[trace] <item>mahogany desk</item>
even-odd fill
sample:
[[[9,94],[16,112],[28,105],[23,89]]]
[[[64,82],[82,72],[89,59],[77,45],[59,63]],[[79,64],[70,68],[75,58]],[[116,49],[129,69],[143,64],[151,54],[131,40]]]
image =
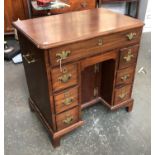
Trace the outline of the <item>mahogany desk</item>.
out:
[[[60,139],[62,136],[79,127],[83,124],[81,113],[82,109],[99,102],[101,102],[111,110],[123,107],[126,107],[128,112],[132,110],[133,102],[131,96],[134,78],[136,64],[141,36],[143,24],[144,23],[139,20],[119,14],[110,11],[102,8],[103,9],[97,9],[74,12],[53,16],[26,20],[14,22],[13,25],[17,28],[22,52],[23,60],[27,82],[30,95],[29,104],[32,111],[35,111],[43,124],[47,129],[52,139],[53,146],[60,146]]]

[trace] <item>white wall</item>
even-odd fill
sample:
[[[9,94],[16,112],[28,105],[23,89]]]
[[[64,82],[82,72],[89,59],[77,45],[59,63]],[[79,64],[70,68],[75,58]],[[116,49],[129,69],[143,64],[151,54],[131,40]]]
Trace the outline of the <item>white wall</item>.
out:
[[[148,1],[149,0],[138,0],[140,1],[139,14],[139,19],[143,20],[144,21],[147,7]]]
[[[145,25],[143,31],[146,32],[151,32],[151,6],[152,2],[151,4],[152,0],[149,0],[148,3],[145,16],[145,20],[144,21]]]

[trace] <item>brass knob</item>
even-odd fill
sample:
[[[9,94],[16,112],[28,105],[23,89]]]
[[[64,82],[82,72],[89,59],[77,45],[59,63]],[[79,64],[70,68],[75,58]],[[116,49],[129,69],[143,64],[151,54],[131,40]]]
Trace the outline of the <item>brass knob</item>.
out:
[[[133,57],[134,59],[134,55],[131,53],[131,49],[129,49],[127,56],[124,56],[123,58],[126,62],[130,62]]]
[[[136,35],[136,33],[132,33],[132,32],[128,34],[125,36],[129,39],[127,40],[133,40]]]
[[[65,73],[67,74],[64,74],[58,78],[59,81],[63,83],[65,83],[69,81],[71,79],[72,75],[69,73]]]
[[[33,63],[37,61],[36,59],[32,57],[32,54],[28,53],[25,55],[23,55],[23,57],[28,64],[29,64]]]
[[[63,102],[64,105],[70,105],[74,100],[74,98],[72,97],[68,98],[66,98]]]
[[[129,75],[125,75],[121,77],[121,80],[124,81],[128,80],[130,76]]]
[[[47,15],[50,16],[51,14],[51,12],[47,12]]]
[[[63,123],[68,125],[72,123],[74,119],[73,120],[73,116],[71,116],[67,117],[64,121],[63,119]]]
[[[66,59],[71,53],[71,51],[63,51],[61,52],[56,54],[56,57],[59,61],[61,59],[62,60]]]
[[[85,1],[81,3],[81,6],[84,8],[88,7],[87,6],[87,1],[86,3]]]
[[[98,39],[98,46],[102,46],[103,44],[103,40],[102,39]]]

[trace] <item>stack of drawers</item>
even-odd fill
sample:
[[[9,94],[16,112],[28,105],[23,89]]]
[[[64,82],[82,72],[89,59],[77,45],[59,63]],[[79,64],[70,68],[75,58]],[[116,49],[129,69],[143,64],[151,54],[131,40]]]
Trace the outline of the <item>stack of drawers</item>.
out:
[[[55,110],[57,131],[61,130],[79,121],[80,111],[80,104],[79,98],[81,95],[79,89],[81,85],[79,78],[81,75],[81,71],[88,66],[95,64],[95,62],[102,62],[107,56],[106,51],[111,50],[116,47],[120,47],[120,52],[114,51],[115,55],[119,54],[119,58],[115,61],[118,62],[118,66],[116,70],[117,73],[116,78],[114,83],[115,87],[113,93],[113,103],[108,103],[111,107],[111,108],[124,105],[129,102],[133,103],[133,100],[131,98],[132,88],[135,70],[138,53],[140,37],[141,35],[141,29],[137,28],[139,29],[134,29],[106,36],[102,36],[80,42],[75,43],[58,47],[50,50],[49,53],[49,58],[52,68],[51,73],[53,94]],[[97,54],[101,54],[97,56],[92,56]],[[123,42],[124,48],[121,47]],[[127,35],[132,36],[131,38]]]
[[[131,97],[133,83],[135,70],[137,58],[138,54],[139,46],[138,44],[126,48],[122,48],[120,51],[119,56],[119,60],[117,73],[116,82],[115,92],[114,99],[114,105],[122,104],[130,99]]]
[[[56,120],[57,130],[60,130],[71,125],[75,123],[79,120],[79,108],[78,106],[79,102],[78,83],[77,64],[75,63],[76,64],[63,65],[62,70],[62,72],[59,67],[55,68],[51,71],[52,81],[54,97],[55,106]]]

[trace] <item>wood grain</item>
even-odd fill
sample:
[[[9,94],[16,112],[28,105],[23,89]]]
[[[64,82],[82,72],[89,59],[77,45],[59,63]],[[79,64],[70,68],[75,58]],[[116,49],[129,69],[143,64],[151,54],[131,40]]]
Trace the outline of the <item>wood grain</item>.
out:
[[[13,32],[14,29],[12,25],[12,22],[16,21],[19,18],[21,20],[29,18],[28,17],[28,12],[27,1],[25,0],[13,0],[15,1],[9,0],[5,0],[4,3],[4,31],[5,33],[9,32]]]
[[[116,86],[120,87],[121,86],[127,84],[131,84],[133,82],[134,74],[135,66],[130,67],[125,69],[119,70],[117,72],[116,82]]]
[[[66,71],[68,72],[64,73],[61,72],[59,67],[57,68],[52,69],[51,72],[52,79],[53,83],[52,85],[53,87],[53,91],[58,91],[66,88],[69,87],[76,85],[78,81],[77,72],[77,64],[71,64],[69,65],[64,65],[63,68],[64,69],[68,70]],[[69,82],[64,83],[59,80],[60,77],[64,75],[65,74],[71,74],[71,78],[67,81]]]
[[[60,130],[65,128],[77,122],[79,118],[79,114],[78,107],[72,109],[57,115],[56,117],[57,125],[57,129]],[[68,118],[71,117],[73,118],[73,121],[69,124],[64,123],[64,121]]]
[[[131,92],[132,86],[130,85],[128,85],[120,88],[116,88],[115,90],[114,105],[121,104],[121,102],[122,102],[129,99],[131,96]],[[122,95],[126,95],[122,98],[120,96]]]
[[[73,87],[75,88],[68,89],[60,93],[54,95],[55,104],[56,112],[57,114],[66,110],[68,110],[72,108],[73,108],[73,107],[78,105],[78,87]],[[64,101],[68,98],[72,98],[73,100],[70,104],[66,105],[65,106]]]
[[[87,67],[95,64],[98,63],[108,60],[113,59],[115,60],[117,56],[117,51],[109,51],[109,52],[98,55],[84,59],[85,60],[81,61],[81,70],[83,70]]]
[[[135,29],[124,31],[123,32],[110,35],[102,36],[91,39],[84,41],[79,42],[63,46],[59,46],[61,47],[51,49],[49,53],[52,66],[56,66],[60,63],[57,62],[56,54],[59,53],[61,53],[63,51],[71,51],[70,55],[64,60],[61,62],[64,63],[69,62],[81,59],[87,57],[97,54],[105,52],[109,50],[115,49],[116,47],[118,48],[123,46],[126,45],[126,46],[131,45],[134,43],[135,43],[139,42],[141,33],[141,28],[137,28],[139,29]],[[126,35],[132,32],[134,32],[137,34],[135,38],[132,40],[130,42],[126,36]],[[99,40],[103,40],[103,44],[101,45],[97,45],[99,44]],[[93,51],[95,52],[90,52]]]
[[[90,66],[84,69],[81,73],[81,92],[82,104],[86,104],[85,103],[90,101],[97,97],[98,96],[94,96],[94,88],[96,88],[97,87],[96,82],[97,81],[96,77],[97,77],[95,73],[94,68],[95,66],[93,65],[91,66]]]
[[[137,59],[138,52],[139,48],[139,45],[135,45],[127,48],[124,48],[120,50],[120,56],[119,69],[125,68],[128,67],[133,64],[136,63]],[[126,61],[125,57],[128,57],[129,53],[128,55],[128,52],[132,53],[129,55],[132,55],[131,60],[127,61]]]
[[[45,118],[48,122],[50,124],[51,128],[55,128],[54,127],[52,120],[52,114],[50,104],[50,102],[48,90],[48,83],[46,69],[44,55],[44,51],[43,53],[40,49],[38,50],[29,40],[25,39],[25,38],[22,34],[18,33],[19,38],[20,42],[20,46],[22,53],[22,55],[31,54],[32,54],[33,58],[35,58],[36,62],[34,63],[28,64],[26,60],[23,57],[23,62],[25,73],[29,91],[30,97],[36,104],[36,105],[40,110]]]
[[[78,12],[74,12],[58,15],[33,19],[21,21],[14,22],[13,25],[27,37],[38,47],[44,49],[52,48],[58,46],[60,46],[66,44],[93,38],[98,36],[111,34],[114,33],[123,31],[134,28],[138,28],[143,26],[143,22],[139,20],[119,14],[113,12],[106,9],[100,8],[101,9],[86,10]]]

